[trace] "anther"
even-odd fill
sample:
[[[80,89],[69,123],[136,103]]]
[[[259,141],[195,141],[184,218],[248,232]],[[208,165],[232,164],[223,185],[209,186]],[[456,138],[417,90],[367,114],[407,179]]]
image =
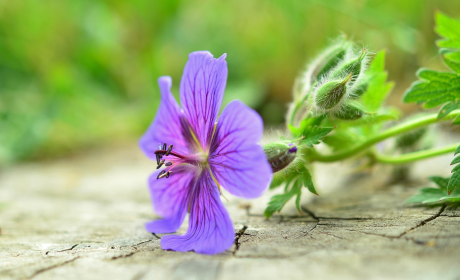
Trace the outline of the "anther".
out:
[[[171,172],[166,172],[163,170],[164,171],[160,172],[159,176],[156,178],[160,179],[164,177],[169,178],[169,176]]]
[[[158,165],[156,169],[159,169],[165,162],[164,158]]]
[[[169,162],[165,163],[165,166],[171,166],[172,164],[172,162]]]
[[[158,166],[160,164],[160,160],[161,156],[158,154],[156,154],[156,161]]]
[[[162,149],[165,150],[166,150],[167,146],[166,142],[165,144],[164,142]]]
[[[162,146],[163,147],[161,143],[159,143],[159,150],[162,150]]]
[[[157,177],[157,179],[164,178],[162,177],[167,176],[165,175],[166,171],[164,170],[162,170]]]
[[[167,151],[166,152],[165,156],[168,156],[172,150],[173,149],[173,145],[169,145],[169,147]]]

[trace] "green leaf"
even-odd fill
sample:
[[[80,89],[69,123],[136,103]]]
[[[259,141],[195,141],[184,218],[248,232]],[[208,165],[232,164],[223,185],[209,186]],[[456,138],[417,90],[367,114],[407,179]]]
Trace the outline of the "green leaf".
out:
[[[447,58],[450,56],[445,55],[444,54],[443,59],[446,65],[457,73],[459,73],[460,75],[460,62],[452,60],[453,59]]]
[[[394,84],[390,82],[386,82],[387,77],[387,73],[384,69],[385,56],[385,52],[383,51],[376,54],[366,74],[367,74],[368,86],[366,92],[361,96],[361,100],[364,107],[368,112],[376,112],[381,106],[393,87]]]
[[[460,154],[460,144],[456,149],[454,153],[454,156],[458,154],[459,152]]]
[[[460,124],[460,115],[458,115],[454,120],[452,123],[452,124],[456,125]]]
[[[454,159],[451,163],[451,165],[453,165],[459,163],[460,163],[460,156],[458,156],[455,158]]]
[[[424,69],[420,69],[417,74],[422,79],[412,84],[403,97],[403,102],[411,102],[424,103],[424,108],[433,108],[445,104],[437,118],[441,119],[446,116],[452,111],[459,108],[460,88],[460,73],[460,21],[449,17],[439,12],[436,15],[436,32],[443,38],[437,42],[439,47],[448,49],[441,49],[440,52],[446,65],[456,73],[444,72],[440,72]],[[458,122],[455,119],[454,123]]]
[[[305,167],[305,171],[303,172],[301,177],[302,177],[303,184],[302,185],[306,187],[312,193],[318,195],[318,194],[313,183],[311,174],[309,170]]]
[[[442,119],[443,118],[453,111],[459,108],[460,106],[460,101],[456,101],[458,102],[452,102],[448,103],[442,107],[438,114],[438,120]]]
[[[445,190],[447,189],[447,186],[450,179],[450,177],[446,177],[446,178],[438,176],[431,176],[427,178],[436,184],[440,189]]]
[[[454,173],[460,170],[460,164],[458,165],[457,165],[452,169],[451,173]]]
[[[302,134],[303,137],[305,138],[301,140],[301,143],[307,145],[305,146],[311,147],[320,143],[320,139],[321,140],[335,128],[331,127],[321,127],[312,126],[305,128]]]
[[[298,194],[297,195],[295,203],[296,207],[299,212],[299,213],[303,213],[302,212],[300,205],[301,194],[300,193]]]
[[[446,177],[432,176],[428,178],[439,186],[436,188],[423,188],[419,190],[419,193],[413,196],[406,201],[406,204],[415,204],[413,203],[430,204],[443,203],[447,202],[456,203],[460,202],[460,188],[453,189],[449,196],[448,193],[449,184],[455,184],[456,181],[458,186],[458,180],[453,180],[452,181],[453,175],[452,178]]]
[[[435,30],[443,39],[437,41],[437,45],[440,47],[451,48],[460,48],[460,21],[456,19],[451,18],[440,12],[436,12],[436,26]]]
[[[439,199],[440,202],[445,202],[456,203],[460,202],[460,196],[444,196]]]
[[[420,193],[413,196],[408,199],[405,203],[405,204],[409,204],[422,203],[420,204],[428,203],[428,201],[439,201],[440,198],[445,196],[447,194],[446,193],[439,189],[435,188],[424,188],[419,190]]]
[[[447,191],[449,195],[460,185],[460,172],[456,172],[452,175],[447,187]]]
[[[451,80],[457,78],[457,75],[453,73],[445,72],[440,72],[428,69],[422,68],[421,68],[416,73],[418,77],[424,80],[429,81],[436,81],[446,83],[450,83]]]
[[[273,196],[269,202],[267,208],[265,209],[264,216],[268,218],[269,218],[276,212],[280,212],[286,203],[295,195],[300,195],[300,188],[295,184],[294,184],[290,191],[286,193]]]
[[[309,191],[317,195],[318,195],[313,183],[311,174],[305,164],[293,168],[287,173],[284,181],[286,185],[284,194],[275,195],[271,199],[264,213],[267,218],[271,217],[275,212],[281,211],[285,204],[296,195],[296,199],[295,203],[297,209],[301,212],[300,204],[300,200],[302,191],[302,187],[306,187]]]
[[[443,104],[447,102],[454,101],[458,98],[460,98],[460,77],[456,75],[452,77],[452,73],[438,72],[435,80],[430,80],[418,81],[412,84],[411,88],[404,94],[403,101],[407,103],[412,102],[422,103],[426,102],[424,108],[432,108]],[[445,80],[447,81],[440,81]]]

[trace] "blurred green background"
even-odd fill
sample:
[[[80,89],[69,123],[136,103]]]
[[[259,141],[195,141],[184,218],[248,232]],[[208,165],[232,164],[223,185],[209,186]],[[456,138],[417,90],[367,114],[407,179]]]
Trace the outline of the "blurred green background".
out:
[[[225,98],[225,103],[233,99],[240,99],[260,112],[267,126],[282,123],[294,79],[308,61],[334,38],[342,32],[372,50],[387,49],[387,67],[390,79],[397,83],[390,102],[401,106],[400,95],[415,78],[414,71],[421,66],[443,69],[434,42],[437,37],[433,31],[433,13],[438,9],[452,16],[460,15],[460,1],[446,0],[390,0],[380,1],[352,0],[345,1],[317,0],[276,1],[272,0],[194,1],[111,0],[107,1],[79,0],[0,0],[0,164],[7,164],[21,160],[53,157],[124,141],[135,141],[148,126],[158,106],[159,96],[156,80],[161,75],[170,75],[173,79],[173,92],[177,94],[182,70],[190,52],[198,50],[209,50],[216,56],[227,53],[229,75]]]

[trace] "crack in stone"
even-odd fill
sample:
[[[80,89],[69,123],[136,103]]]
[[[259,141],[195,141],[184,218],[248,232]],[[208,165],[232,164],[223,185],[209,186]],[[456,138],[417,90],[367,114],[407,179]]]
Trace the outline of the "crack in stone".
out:
[[[446,208],[446,204],[444,204],[441,208],[439,212],[433,216],[426,219],[421,222],[415,226],[408,230],[400,234],[400,235],[396,237],[399,238],[405,235],[411,231],[418,228],[423,226],[429,222],[434,220],[440,216],[444,211]]]
[[[72,262],[81,257],[78,256],[74,258],[64,262],[54,265],[41,269],[35,272],[30,276],[25,279],[31,279],[38,275],[39,274],[44,272],[55,268],[60,267],[67,264]]]
[[[80,244],[76,244],[74,245],[69,248],[56,251],[53,252],[59,252],[70,251],[72,250]],[[47,255],[52,251],[48,251],[44,254]]]
[[[377,236],[386,238],[391,239],[400,239],[402,238],[398,236],[393,236],[381,234],[366,232],[356,230],[344,229],[348,231],[358,232],[363,234]],[[415,243],[419,245],[425,245],[429,243],[431,241],[426,241],[418,240],[412,237],[405,237],[401,239],[404,239]]]
[[[242,229],[241,229],[236,233],[234,242],[235,246],[235,250],[233,251],[233,255],[235,255],[237,250],[239,250],[241,243],[239,241],[240,238],[245,232],[248,227],[245,224]]]

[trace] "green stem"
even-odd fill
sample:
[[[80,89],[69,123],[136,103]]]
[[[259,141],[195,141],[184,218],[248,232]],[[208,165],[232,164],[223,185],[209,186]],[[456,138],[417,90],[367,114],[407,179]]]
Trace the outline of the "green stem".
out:
[[[377,153],[374,153],[373,156],[376,161],[380,163],[393,164],[402,164],[411,162],[440,155],[454,152],[460,143],[455,144],[439,148],[430,149],[401,155],[397,156],[390,156]]]
[[[311,154],[312,157],[307,159],[310,161],[329,162],[333,162],[345,159],[350,157],[359,155],[359,154],[375,144],[392,137],[397,135],[435,123],[439,121],[444,121],[451,120],[460,115],[460,109],[452,112],[444,118],[440,120],[437,119],[438,114],[434,114],[407,122],[393,127],[386,130],[375,136],[371,137],[364,142],[353,147],[347,150],[330,155],[324,155],[320,154],[313,149],[313,151]]]

